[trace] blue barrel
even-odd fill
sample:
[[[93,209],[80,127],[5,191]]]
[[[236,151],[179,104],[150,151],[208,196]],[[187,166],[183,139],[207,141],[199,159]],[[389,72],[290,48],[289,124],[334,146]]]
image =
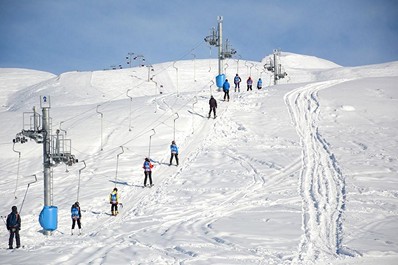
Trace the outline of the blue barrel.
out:
[[[39,222],[43,229],[49,231],[53,231],[57,229],[57,222],[58,208],[55,206],[44,206],[40,214],[39,218]]]
[[[226,78],[225,74],[221,74],[221,75],[216,76],[216,83],[217,87],[222,88],[224,83],[226,79]]]

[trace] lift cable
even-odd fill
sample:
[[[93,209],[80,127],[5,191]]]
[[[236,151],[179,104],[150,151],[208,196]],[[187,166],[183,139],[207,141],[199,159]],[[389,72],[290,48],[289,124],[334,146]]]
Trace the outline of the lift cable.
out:
[[[22,202],[20,207],[19,214],[21,214],[24,203],[29,189],[30,185],[38,181],[37,180],[36,174],[34,174],[30,176],[34,176],[35,180],[29,183],[28,182],[27,188],[25,192],[25,194]]]
[[[16,184],[14,192],[14,196],[16,200],[17,199],[16,192],[17,192],[19,177],[20,162],[21,156],[21,152],[16,150],[15,149],[15,141],[13,144],[13,151],[17,153],[18,153],[18,158],[17,171]]]
[[[81,171],[86,168],[86,165],[85,160],[80,161],[84,163],[84,167],[80,169],[79,170],[78,186],[77,195],[77,200],[75,201],[79,202],[80,189],[81,177]]]
[[[121,150],[122,149],[121,153],[117,154],[117,162],[116,167],[115,182],[115,187],[116,189],[117,180],[118,172],[119,156],[124,153],[124,151],[123,146],[120,146]]]

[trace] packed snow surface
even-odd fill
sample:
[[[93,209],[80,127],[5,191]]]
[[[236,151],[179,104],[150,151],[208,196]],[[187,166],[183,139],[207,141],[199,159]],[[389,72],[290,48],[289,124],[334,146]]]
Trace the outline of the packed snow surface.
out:
[[[217,60],[187,60],[119,70],[64,73],[58,76],[36,71],[20,69],[0,69],[0,120],[3,125],[0,131],[0,192],[2,200],[1,213],[3,220],[15,204],[21,212],[22,222],[21,238],[23,249],[8,250],[8,233],[5,228],[1,231],[0,264],[300,264],[398,264],[398,87],[398,62],[358,67],[343,67],[315,57],[282,52],[279,60],[288,75],[274,86],[271,74],[262,67],[272,55],[259,62],[229,59],[225,61],[225,74],[231,82],[230,101],[223,101],[223,92],[217,89],[214,79],[218,72]],[[72,140],[71,152],[80,161],[72,166],[61,164],[53,168],[53,205],[58,207],[58,229],[50,235],[44,235],[37,219],[43,207],[43,192],[42,145],[31,140],[24,144],[11,142],[16,134],[31,126],[33,109],[41,116],[40,99],[44,94],[51,97],[50,111],[52,134],[58,129],[67,138]],[[82,211],[82,235],[71,235],[70,206],[79,200]],[[144,188],[143,160],[149,156],[153,162],[153,188]],[[109,193],[117,186],[122,204],[116,217],[110,215]],[[169,165],[170,144],[174,138],[179,148],[180,165]],[[246,91],[245,80],[251,75],[255,82],[261,77],[265,86],[261,90]],[[218,100],[217,119],[208,118],[210,94]],[[242,79],[240,92],[235,92],[233,78],[238,72]]]

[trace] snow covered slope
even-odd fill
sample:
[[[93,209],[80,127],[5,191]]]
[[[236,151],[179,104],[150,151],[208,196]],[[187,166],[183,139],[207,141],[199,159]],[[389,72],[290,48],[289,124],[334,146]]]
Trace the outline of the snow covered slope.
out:
[[[1,264],[32,264],[33,257],[36,264],[306,264],[396,264],[398,260],[398,155],[396,149],[398,141],[398,89],[398,62],[363,67],[345,68],[315,57],[287,53],[280,56],[289,77],[270,87],[271,75],[263,69],[263,63],[240,60],[225,60],[226,77],[232,80],[237,71],[244,81],[250,75],[256,80],[261,76],[267,83],[266,89],[247,92],[243,81],[240,94],[231,89],[231,101],[225,102],[213,82],[218,67],[215,60],[192,60],[172,62],[146,67],[94,72],[70,72],[26,84],[4,94],[9,109],[0,113],[0,121],[7,125],[0,132],[0,195],[3,200],[1,215],[8,214],[12,205],[22,206],[22,223],[21,237],[24,248],[19,250],[0,250]],[[57,127],[67,131],[67,138],[72,139],[72,152],[81,162],[71,167],[60,165],[54,168],[54,205],[59,207],[58,230],[48,237],[43,235],[37,219],[43,205],[42,146],[32,142],[13,146],[11,139],[22,129],[22,113],[39,105],[39,95],[51,95],[51,112],[53,132]],[[83,234],[70,236],[70,206],[77,200],[81,203]],[[154,188],[143,188],[142,162],[149,155],[154,162]],[[115,185],[119,189],[123,205],[117,218],[110,216],[109,194]],[[180,150],[180,166],[169,166],[169,145],[174,138]],[[218,101],[217,118],[208,119],[208,100],[212,93]],[[22,205],[28,183],[34,182],[33,173],[39,179],[30,186]],[[4,228],[0,235],[7,243],[8,233]],[[81,182],[78,195],[79,169]],[[7,78],[8,74],[1,74],[0,78]]]
[[[9,96],[21,89],[32,86],[54,77],[54,75],[50,73],[33,70],[24,69],[4,68],[0,68],[0,107],[1,105],[0,111],[6,110],[9,104],[8,101]]]

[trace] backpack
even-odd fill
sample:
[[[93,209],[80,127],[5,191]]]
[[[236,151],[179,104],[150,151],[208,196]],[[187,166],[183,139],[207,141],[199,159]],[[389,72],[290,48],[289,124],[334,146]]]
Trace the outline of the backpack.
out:
[[[8,226],[12,228],[18,227],[18,214],[14,213],[11,213],[9,216],[8,222]]]
[[[116,203],[117,201],[117,194],[116,193],[112,193],[111,196],[111,201],[112,203]]]
[[[171,153],[176,154],[178,154],[178,148],[176,144],[172,144],[170,147],[171,149]]]
[[[79,217],[79,211],[78,209],[74,204],[71,209],[71,215],[72,219],[78,219]]]

